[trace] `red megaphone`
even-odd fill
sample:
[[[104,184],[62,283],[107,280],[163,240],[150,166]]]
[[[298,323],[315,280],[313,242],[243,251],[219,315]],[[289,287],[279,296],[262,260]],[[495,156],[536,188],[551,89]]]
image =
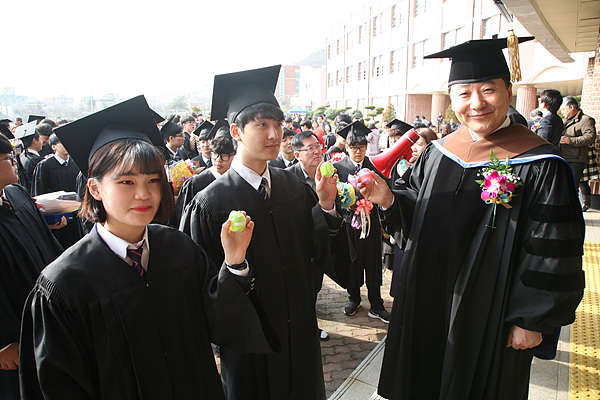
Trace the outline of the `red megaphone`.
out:
[[[397,161],[403,157],[408,161],[412,155],[412,145],[418,141],[419,136],[414,129],[410,129],[391,147],[387,150],[375,156],[368,158],[379,172],[387,178],[390,178],[393,167]]]

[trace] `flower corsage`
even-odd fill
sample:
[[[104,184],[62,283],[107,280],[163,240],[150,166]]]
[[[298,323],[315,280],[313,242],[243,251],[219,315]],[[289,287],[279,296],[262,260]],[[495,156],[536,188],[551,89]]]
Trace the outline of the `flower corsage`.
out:
[[[483,177],[483,179],[474,181],[479,184],[482,189],[481,198],[486,204],[493,204],[494,207],[493,214],[492,228],[494,228],[495,217],[496,213],[496,206],[500,204],[508,209],[513,208],[509,203],[515,195],[514,190],[522,184],[519,177],[513,174],[508,155],[504,163],[502,163],[491,149],[490,151],[490,161],[487,167],[483,168],[478,175]]]
[[[361,179],[360,171],[358,175],[348,175],[348,182],[342,182],[338,180],[337,184],[338,194],[341,201],[342,210],[348,210],[347,219],[353,229],[361,230],[360,239],[366,238],[370,233],[370,227],[371,223],[370,218],[370,214],[373,207],[373,203],[367,199],[363,198],[358,189],[358,183]]]

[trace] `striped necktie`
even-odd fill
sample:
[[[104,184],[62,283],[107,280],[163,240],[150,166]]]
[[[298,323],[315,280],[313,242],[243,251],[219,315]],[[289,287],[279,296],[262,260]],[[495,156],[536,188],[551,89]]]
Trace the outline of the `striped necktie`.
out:
[[[142,245],[139,248],[135,249],[127,249],[127,256],[132,260],[133,264],[134,265],[132,265],[136,272],[138,272],[140,276],[144,276],[145,272],[146,272],[143,267],[142,264],[141,260],[143,249]]]
[[[258,191],[259,193],[268,204],[269,202],[269,196],[266,188],[267,184],[267,181],[265,177],[263,177],[259,186]]]

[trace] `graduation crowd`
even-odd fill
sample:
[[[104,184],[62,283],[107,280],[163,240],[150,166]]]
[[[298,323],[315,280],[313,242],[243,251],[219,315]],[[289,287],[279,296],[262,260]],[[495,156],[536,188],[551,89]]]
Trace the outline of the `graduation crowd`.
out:
[[[0,247],[0,399],[325,399],[320,342],[329,336],[317,326],[315,303],[325,273],[348,292],[348,304],[342,312],[351,318],[362,304],[360,288],[366,285],[370,317],[390,324],[378,392],[387,399],[526,399],[532,357],[554,358],[560,326],[572,323],[585,286],[581,262],[584,226],[577,190],[584,153],[562,151],[562,144],[588,149],[588,118],[567,98],[563,107],[567,119],[558,144],[511,119],[511,74],[503,54],[507,39],[469,41],[428,57],[453,58],[448,83],[453,109],[461,125],[433,124],[423,116],[411,125],[397,119],[382,122],[381,130],[341,113],[331,122],[321,115],[305,120],[284,115],[274,94],[280,65],[215,76],[210,121],[193,114],[160,117],[141,95],[69,123],[30,115],[28,123],[0,124]],[[76,214],[48,225],[31,196],[64,190],[78,193],[82,206]],[[381,292],[383,265],[393,272],[391,312],[384,308]],[[211,344],[220,345],[221,372],[217,372]]]

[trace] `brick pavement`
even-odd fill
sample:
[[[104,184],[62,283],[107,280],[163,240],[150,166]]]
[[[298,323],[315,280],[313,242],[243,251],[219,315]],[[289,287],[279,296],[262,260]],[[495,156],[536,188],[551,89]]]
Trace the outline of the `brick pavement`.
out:
[[[387,333],[387,325],[378,319],[374,319],[367,316],[369,309],[366,287],[361,288],[362,303],[356,314],[350,318],[343,313],[344,308],[348,303],[347,292],[325,275],[322,288],[317,299],[317,314],[319,327],[329,333],[330,339],[321,343],[324,376],[327,399],[331,396],[335,391],[383,338]],[[390,280],[384,275],[381,291],[385,307],[390,313],[393,299],[389,295]],[[214,356],[220,373],[220,361],[218,355]]]
[[[387,333],[387,325],[378,319],[374,319],[367,316],[369,309],[366,287],[361,288],[362,301],[361,306],[352,318],[343,314],[343,309],[348,303],[348,297],[346,291],[337,285],[326,276],[317,301],[317,314],[319,327],[329,333],[331,339],[321,342],[324,375],[327,398],[329,398],[371,351],[383,338]],[[384,275],[381,291],[386,309],[391,312],[392,299],[389,295],[390,280]]]

